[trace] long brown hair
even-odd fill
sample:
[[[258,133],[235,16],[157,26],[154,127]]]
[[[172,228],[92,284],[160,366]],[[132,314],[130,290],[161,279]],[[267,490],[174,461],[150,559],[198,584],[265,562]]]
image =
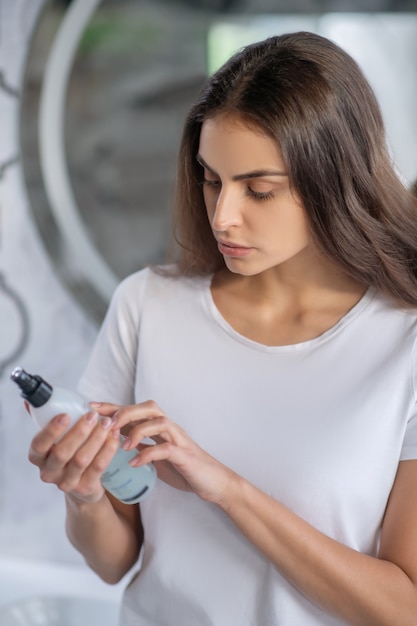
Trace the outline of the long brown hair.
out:
[[[417,208],[411,193],[397,176],[389,155],[381,113],[373,91],[356,63],[345,51],[329,40],[313,33],[299,32],[275,37],[247,46],[230,58],[210,79],[190,111],[185,123],[178,161],[177,192],[174,216],[174,236],[178,245],[177,269],[183,275],[207,275],[222,267],[224,263],[216,245],[205,210],[201,184],[203,172],[196,160],[203,121],[225,112],[244,120],[275,140],[286,162],[291,183],[303,202],[315,244],[322,253],[336,262],[350,275],[365,286],[373,286],[391,296],[399,303],[417,305]]]

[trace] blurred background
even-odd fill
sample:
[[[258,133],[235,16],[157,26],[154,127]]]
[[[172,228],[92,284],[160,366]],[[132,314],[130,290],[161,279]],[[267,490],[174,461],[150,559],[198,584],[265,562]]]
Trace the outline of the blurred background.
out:
[[[378,96],[386,124],[393,158],[401,176],[409,186],[417,177],[417,0],[101,0],[0,0],[0,554],[7,558],[85,567],[65,537],[63,499],[58,490],[39,481],[37,471],[27,461],[27,448],[35,430],[9,377],[16,364],[59,385],[75,387],[92,347],[99,326],[116,283],[132,271],[165,258],[178,145],[185,114],[207,76],[240,46],[271,34],[295,30],[312,30],[337,41],[360,63]]]

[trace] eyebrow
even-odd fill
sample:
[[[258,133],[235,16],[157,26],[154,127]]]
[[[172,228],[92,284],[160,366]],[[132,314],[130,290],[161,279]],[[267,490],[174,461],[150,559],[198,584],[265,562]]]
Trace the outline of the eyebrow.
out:
[[[277,170],[267,169],[262,169],[258,170],[254,170],[249,172],[236,175],[232,177],[232,181],[237,181],[268,176],[288,176],[287,172]],[[206,163],[199,153],[196,157],[197,162],[215,176],[219,175]]]

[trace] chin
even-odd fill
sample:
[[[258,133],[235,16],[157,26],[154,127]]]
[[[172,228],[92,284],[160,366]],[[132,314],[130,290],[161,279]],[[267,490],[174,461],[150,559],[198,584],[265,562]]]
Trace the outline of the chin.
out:
[[[255,267],[252,265],[243,263],[242,261],[238,262],[235,260],[225,260],[225,264],[228,270],[232,273],[237,274],[243,276],[255,276],[262,273],[262,272],[269,268],[263,268]]]

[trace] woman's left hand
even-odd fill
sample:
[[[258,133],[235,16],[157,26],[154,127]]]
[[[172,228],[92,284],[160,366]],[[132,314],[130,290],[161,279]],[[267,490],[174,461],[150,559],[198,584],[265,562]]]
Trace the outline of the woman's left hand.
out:
[[[123,406],[106,403],[89,403],[102,416],[112,417],[115,422],[113,428],[128,433],[123,445],[125,450],[139,449],[138,456],[130,461],[131,466],[138,467],[151,462],[155,464],[159,478],[170,486],[195,493],[204,500],[220,505],[224,501],[229,486],[236,476],[234,472],[215,459],[196,444],[183,429],[167,417],[154,401],[149,401],[138,404]],[[152,439],[156,445],[148,445],[141,443],[146,438]]]

